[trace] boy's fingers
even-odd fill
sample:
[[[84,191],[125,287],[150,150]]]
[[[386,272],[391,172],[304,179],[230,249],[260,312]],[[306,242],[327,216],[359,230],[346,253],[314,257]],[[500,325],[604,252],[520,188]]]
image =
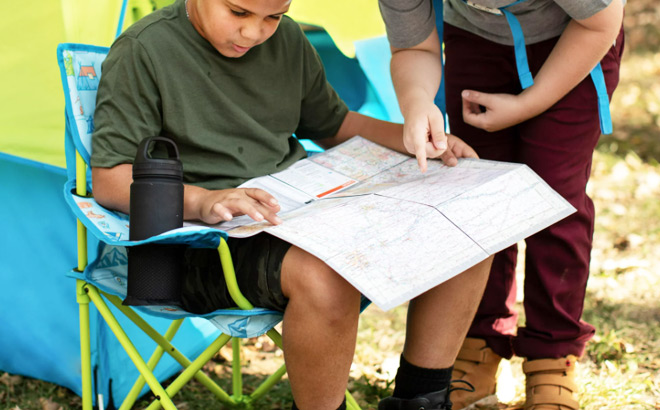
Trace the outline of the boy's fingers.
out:
[[[276,213],[272,212],[267,212],[269,213],[264,213],[265,217],[266,220],[274,225],[277,225],[282,223],[283,222],[282,220]]]
[[[497,102],[496,95],[469,90],[465,90],[461,93],[463,104],[463,119],[467,124],[486,130],[492,130],[492,119],[491,121],[493,107],[495,107]]]
[[[449,144],[449,148],[453,153],[456,158],[473,158],[478,159],[479,157],[475,150],[468,144],[459,138],[452,134],[448,134]]]
[[[236,204],[239,211],[240,212],[248,216],[254,220],[259,222],[264,220],[264,215],[258,211],[256,207],[246,201],[240,201]]]
[[[261,202],[251,203],[246,200],[241,200],[236,203],[236,207],[239,212],[244,214],[248,216],[257,222],[261,222],[265,220],[273,224],[279,224],[283,221],[272,210],[272,208],[265,207]]]
[[[467,158],[473,158],[478,159],[479,157],[476,151],[469,145],[463,142],[460,153],[460,157]]]
[[[490,107],[491,95],[489,94],[471,90],[463,90],[461,94],[463,101],[467,101],[477,106],[481,105],[486,107]]]
[[[465,116],[466,113],[476,115],[483,114],[482,112],[479,104],[465,99],[463,99],[462,102],[463,112]]]
[[[416,144],[415,149],[415,154],[420,170],[422,173],[426,172],[427,166],[426,146],[425,148],[426,143],[422,144]]]
[[[483,114],[480,106],[486,106],[483,100],[482,94],[474,91],[468,90],[464,90],[461,95],[462,95],[462,101],[463,115],[464,119],[468,118],[473,119],[478,116]]]
[[[224,206],[220,203],[216,203],[211,207],[212,216],[216,218],[219,218],[219,220],[210,223],[218,223],[222,221],[230,221],[233,217],[232,213]]]
[[[404,131],[404,145],[409,153],[415,155],[421,172],[425,172],[427,164],[426,161],[426,145],[428,138],[426,131],[418,127],[412,127]]]
[[[443,152],[440,156],[441,159],[445,165],[452,167],[458,164],[458,161],[454,152],[450,149],[448,149]]]
[[[464,122],[475,127],[483,129],[484,128],[484,124],[483,117],[486,115],[483,113],[474,111],[470,108],[466,108],[464,105],[463,114],[463,118]]]
[[[443,151],[447,149],[447,138],[444,131],[444,121],[440,112],[439,115],[431,116],[429,118],[429,124],[430,128],[431,140],[436,150]]]
[[[273,210],[260,204],[258,204],[255,208],[260,215],[262,215],[265,220],[275,225],[282,223],[282,221]]]
[[[248,196],[256,200],[265,205],[272,207],[279,207],[277,199],[273,196],[267,192],[261,189],[255,188],[247,188],[245,191]]]

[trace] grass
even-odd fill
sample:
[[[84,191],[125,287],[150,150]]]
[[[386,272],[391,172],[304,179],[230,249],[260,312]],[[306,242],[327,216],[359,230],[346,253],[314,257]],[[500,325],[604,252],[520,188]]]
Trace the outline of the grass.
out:
[[[625,23],[627,38],[620,83],[612,103],[615,135],[603,137],[594,156],[594,165],[588,190],[595,202],[597,215],[591,270],[583,319],[596,326],[596,335],[588,344],[578,371],[581,407],[586,410],[609,409],[660,409],[660,263],[660,107],[660,12],[654,0],[628,0]],[[371,305],[362,315],[355,358],[349,388],[364,409],[375,409],[380,397],[389,396],[404,338],[405,306],[384,313]],[[80,409],[80,399],[68,390],[53,384],[5,373],[0,375],[0,409],[47,410]],[[272,348],[263,337],[250,341],[245,348],[246,391],[252,389],[281,361],[281,352]],[[498,395],[502,402],[490,408],[501,408],[524,401],[524,379],[520,368],[522,361],[516,358],[504,363]],[[174,399],[180,409],[222,408],[199,384],[193,383],[192,388],[183,391]],[[231,382],[229,367],[230,348],[226,347],[203,369],[228,390]],[[289,409],[291,402],[289,385],[284,381],[258,403],[258,409]],[[265,345],[267,352],[259,351]]]

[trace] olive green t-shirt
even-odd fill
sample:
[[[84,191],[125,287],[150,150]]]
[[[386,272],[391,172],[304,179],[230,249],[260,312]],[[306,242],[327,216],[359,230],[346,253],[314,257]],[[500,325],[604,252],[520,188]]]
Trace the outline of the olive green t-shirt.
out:
[[[186,16],[183,0],[174,4],[155,12],[136,23],[116,40],[103,64],[94,119],[95,129],[92,139],[92,167],[108,167],[133,162],[138,143],[145,137],[161,135],[171,138],[177,143],[184,169],[184,182],[212,189],[235,187],[248,179],[282,170],[307,155],[295,137],[314,139],[330,137],[336,134],[348,110],[327,81],[320,59],[300,28],[293,20],[284,16],[273,36],[240,58],[228,58],[223,56],[195,30]]]

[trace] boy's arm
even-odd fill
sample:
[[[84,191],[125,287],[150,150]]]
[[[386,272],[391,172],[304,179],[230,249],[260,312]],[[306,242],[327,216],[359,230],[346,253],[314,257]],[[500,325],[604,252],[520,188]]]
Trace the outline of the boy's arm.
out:
[[[517,95],[503,94],[491,94],[470,90],[463,90],[463,116],[466,123],[488,131],[495,131],[509,127],[531,118],[545,111],[564,96],[585,78],[607,52],[619,33],[623,16],[623,5],[621,0],[613,0],[608,6],[591,17],[581,20],[572,20],[565,29],[548,58],[534,79],[534,84]],[[482,112],[481,106],[485,107],[486,111]]]
[[[198,220],[210,224],[231,220],[236,215],[245,214],[257,221],[266,220],[274,224],[278,224],[282,221],[276,214],[280,209],[276,199],[265,191],[254,188],[241,188],[218,190],[211,190],[191,185],[184,184],[184,220]],[[94,197],[98,203],[105,207],[127,213],[130,209],[130,186],[132,182],[132,164],[121,164],[111,168],[92,167],[92,172]]]
[[[397,151],[407,153],[401,139],[403,128],[402,124],[398,124],[386,121],[379,120],[350,110],[346,115],[336,135],[332,137],[315,141],[325,148],[329,148],[339,144],[347,140],[356,135],[359,135],[369,140]]]
[[[429,36],[419,44],[409,48],[399,48],[391,47],[392,53],[390,68],[393,83],[401,111],[404,118],[403,141],[406,151],[416,156],[420,169],[424,172],[426,168],[426,158],[438,158],[447,148],[447,140],[443,115],[433,101],[439,88],[442,74],[441,59],[441,49],[437,31],[433,29]]]
[[[343,142],[356,135],[359,135],[371,141],[400,152],[409,153],[404,144],[402,137],[404,125],[380,120],[367,116],[349,110],[337,133],[334,137],[324,139],[316,141],[326,148],[334,146]],[[447,135],[449,149],[443,151],[434,157],[440,157],[448,166],[453,166],[457,164],[456,158],[468,157],[473,158],[478,157],[475,151],[468,145],[458,138],[452,135]]]

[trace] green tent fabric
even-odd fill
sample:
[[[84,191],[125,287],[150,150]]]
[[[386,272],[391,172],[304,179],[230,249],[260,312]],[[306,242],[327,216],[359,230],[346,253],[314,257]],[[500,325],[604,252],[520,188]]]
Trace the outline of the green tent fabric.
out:
[[[300,23],[321,27],[331,36],[337,48],[348,57],[353,58],[356,54],[355,42],[361,40],[382,36],[385,34],[385,27],[380,15],[377,0],[293,0],[287,14]]]
[[[99,45],[110,45],[115,35],[122,5],[122,0],[95,0],[91,1],[71,0],[26,0],[19,2],[5,0],[0,3],[0,36],[3,40],[0,44],[0,124],[0,152],[49,164],[64,167],[63,134],[64,130],[63,97],[59,72],[57,67],[55,50],[59,42],[81,42]],[[129,0],[124,26],[128,25],[150,11],[171,1]]]

